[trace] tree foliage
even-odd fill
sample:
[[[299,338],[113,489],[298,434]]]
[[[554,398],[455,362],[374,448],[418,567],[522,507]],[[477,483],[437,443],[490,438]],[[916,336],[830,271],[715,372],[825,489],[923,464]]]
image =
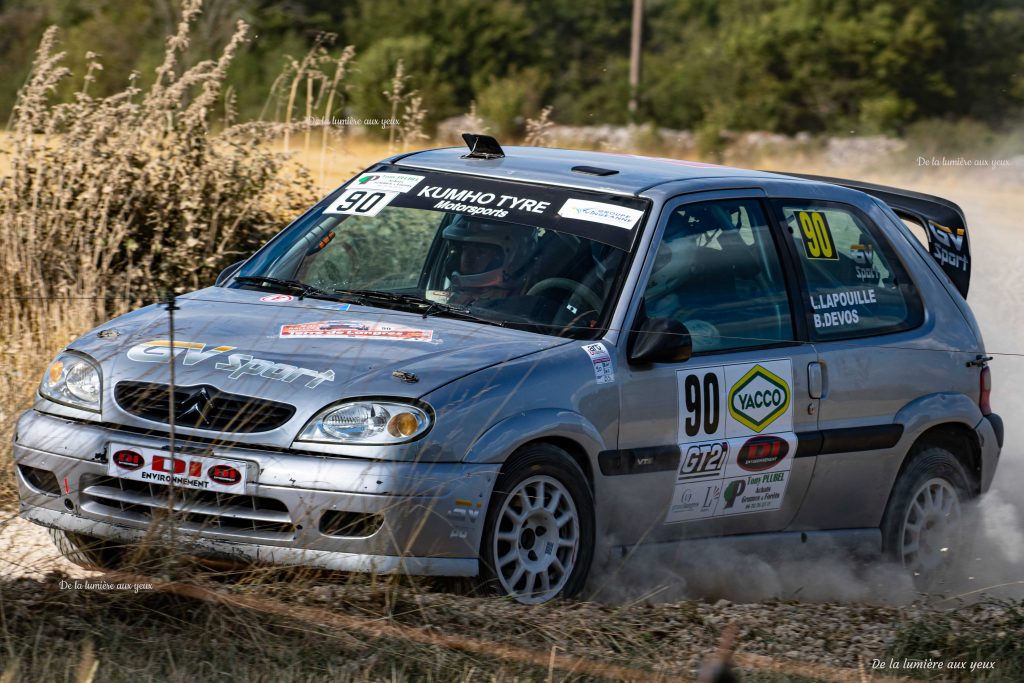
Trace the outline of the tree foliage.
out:
[[[917,120],[969,118],[993,126],[1016,120],[1024,103],[1024,5],[1016,0],[647,0],[644,22],[644,59],[639,120],[676,128],[832,132],[902,132]],[[525,121],[550,104],[561,123],[626,123],[631,3],[620,0],[419,0],[352,0],[222,0],[209,4],[197,26],[197,36],[186,58],[196,62],[216,54],[228,41],[235,18],[253,24],[255,39],[239,53],[229,77],[244,119],[266,113],[267,91],[289,56],[300,57],[320,32],[336,33],[339,44],[354,44],[358,52],[344,114],[380,119],[388,112],[383,90],[400,59],[429,116],[427,123],[466,111],[473,100],[498,133],[522,132]],[[176,21],[177,5],[173,0],[127,3],[116,0],[8,0],[0,11],[0,111],[7,111],[26,76],[32,48],[48,23],[64,27],[71,68],[82,74],[86,68],[85,50],[99,52],[106,70],[96,76],[96,95],[110,94],[122,88],[131,70],[139,70],[145,83],[162,53],[162,37]]]

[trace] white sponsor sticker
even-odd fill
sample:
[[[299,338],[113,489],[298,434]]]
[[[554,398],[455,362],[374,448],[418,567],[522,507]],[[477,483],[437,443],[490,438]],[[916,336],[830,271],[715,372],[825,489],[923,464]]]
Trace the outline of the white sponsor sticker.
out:
[[[793,464],[797,442],[795,433],[788,433],[735,438],[724,440],[684,444],[680,445],[680,462],[672,501],[665,519],[666,523],[683,522],[711,517],[776,510],[780,508]]]
[[[276,303],[292,301],[295,297],[291,295],[281,294],[270,295],[264,296],[259,299],[262,302],[267,302]]]
[[[412,341],[429,342],[433,340],[433,331],[414,328],[396,324],[345,320],[328,320],[312,322],[281,325],[279,338],[342,338],[355,339]]]
[[[615,381],[614,372],[611,357],[603,343],[598,342],[596,343],[583,345],[582,347],[589,357],[592,363],[597,384],[611,383]]]
[[[749,513],[779,510],[782,506],[790,472],[785,470],[724,480],[722,484],[722,490],[715,516],[726,516]]]
[[[344,190],[325,210],[324,214],[337,214],[371,216],[375,216],[394,199],[398,196],[399,192],[390,192],[360,188]]]
[[[425,176],[397,173],[366,173],[361,175],[349,184],[348,189],[357,189],[404,193],[416,186]]]
[[[565,203],[558,212],[559,216],[567,218],[596,222],[626,229],[632,229],[643,214],[640,210],[618,206],[606,203],[570,198]]]
[[[171,452],[125,444],[111,443],[108,447],[107,474],[114,477],[155,484],[170,485],[186,488],[227,493],[245,493],[246,482],[249,478],[249,462],[206,455],[202,456],[177,453],[172,457]]]

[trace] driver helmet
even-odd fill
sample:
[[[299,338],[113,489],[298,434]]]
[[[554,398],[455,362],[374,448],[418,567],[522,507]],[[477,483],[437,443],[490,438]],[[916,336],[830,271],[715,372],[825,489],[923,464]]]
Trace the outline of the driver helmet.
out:
[[[534,255],[536,244],[535,231],[525,226],[484,220],[458,215],[443,231],[443,237],[451,243],[454,248],[451,265],[448,269],[453,286],[464,288],[477,288],[509,286]]]

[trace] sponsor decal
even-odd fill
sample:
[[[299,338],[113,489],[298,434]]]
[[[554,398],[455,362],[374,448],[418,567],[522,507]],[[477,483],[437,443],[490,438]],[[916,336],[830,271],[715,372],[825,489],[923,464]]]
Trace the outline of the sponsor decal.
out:
[[[281,325],[279,338],[337,338],[412,341],[429,342],[433,340],[433,330],[425,330],[389,323],[371,323],[362,321],[340,320],[328,320],[315,322]]]
[[[643,214],[641,210],[618,206],[613,204],[570,198],[565,203],[557,212],[560,217],[596,222],[629,230],[634,227]]]
[[[718,441],[709,443],[695,444],[690,444],[683,449],[678,475],[678,481],[712,478],[720,478],[725,464],[728,459],[730,450],[728,441]]]
[[[787,382],[760,365],[754,365],[730,390],[728,400],[729,413],[735,420],[756,432],[760,432],[786,412],[790,404],[790,390]]]
[[[120,450],[115,452],[112,458],[115,465],[124,470],[132,471],[137,470],[145,465],[145,459],[140,453],[130,450]]]
[[[724,482],[724,489],[714,516],[723,516],[777,510],[782,507],[790,471],[776,471],[732,479]]]
[[[278,303],[291,301],[295,299],[295,297],[291,295],[281,294],[274,294],[261,297],[258,301],[265,302]]]
[[[789,445],[786,440],[777,436],[758,436],[750,439],[743,445],[737,456],[737,463],[740,468],[749,472],[758,472],[772,468],[784,459],[789,452]]]
[[[158,484],[173,485],[187,488],[228,493],[244,493],[247,466],[246,462],[230,459],[223,459],[215,456],[179,455],[172,457],[167,451],[111,443],[108,451],[114,454],[108,459],[107,474],[119,478]],[[124,467],[124,462],[132,463],[133,467]]]
[[[603,343],[598,342],[591,344],[587,344],[580,347],[586,352],[592,363],[596,384],[612,383],[615,381],[614,370],[611,357]]]
[[[930,246],[933,257],[942,265],[949,265],[958,270],[969,272],[969,259],[964,252],[966,233],[962,228],[955,229],[929,221],[928,229],[932,238]]]
[[[722,493],[722,485],[720,480],[708,482],[688,482],[681,485],[677,485],[669,511],[665,521],[669,523],[690,521],[707,518],[713,516],[718,506]]]
[[[242,476],[238,469],[229,465],[223,464],[217,464],[208,468],[207,475],[211,481],[225,485],[233,485],[238,483],[242,480]]]
[[[319,309],[337,311],[344,312],[350,310],[351,305],[347,303],[343,303],[341,304],[336,304],[324,305],[316,306],[315,308]]]
[[[443,210],[499,218],[507,217],[513,211],[537,214],[544,214],[550,206],[550,202],[531,198],[480,190],[428,185],[419,189],[416,196],[426,198],[439,200],[432,208]]]
[[[350,187],[358,187],[359,189],[401,193],[407,192],[423,180],[425,176],[399,173],[366,173],[356,178]]]
[[[266,379],[291,383],[301,378],[309,378],[304,387],[314,388],[325,382],[332,382],[335,376],[333,370],[319,371],[257,358],[247,354],[233,353],[227,356],[227,362],[218,362],[213,366],[217,370],[229,372],[228,379],[236,379],[246,376],[257,376]],[[128,359],[138,362],[167,362],[173,357],[183,356],[183,365],[192,366],[234,350],[233,346],[220,346],[207,348],[207,344],[175,340],[173,348],[168,340],[153,340],[138,344],[127,351]]]

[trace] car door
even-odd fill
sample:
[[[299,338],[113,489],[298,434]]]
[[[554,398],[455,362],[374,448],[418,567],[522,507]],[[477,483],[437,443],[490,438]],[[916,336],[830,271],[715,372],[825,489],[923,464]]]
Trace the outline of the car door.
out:
[[[817,462],[813,480],[800,516],[794,522],[793,529],[835,529],[877,527],[903,454],[895,449],[904,429],[893,421],[897,413],[929,386],[942,391],[942,368],[928,364],[929,349],[935,346],[929,332],[935,321],[926,322],[923,303],[917,288],[885,234],[866,212],[851,204],[807,199],[779,199],[774,202],[776,214],[797,266],[801,303],[808,333],[819,355],[822,389],[818,420],[820,435],[815,448]]]
[[[793,285],[786,276],[778,236],[769,223],[766,206],[753,190],[683,197],[666,205],[659,224],[660,237],[651,250],[631,326],[638,327],[647,318],[672,318],[686,325],[692,340],[693,356],[683,362],[622,365],[619,450],[602,461],[602,471],[614,481],[616,515],[611,516],[610,531],[624,543],[669,541],[713,535],[751,533],[783,529],[795,515],[813,471],[813,459],[796,459],[797,431],[816,429],[816,402],[808,391],[808,365],[817,361],[813,346],[798,341],[799,320],[790,313]]]

